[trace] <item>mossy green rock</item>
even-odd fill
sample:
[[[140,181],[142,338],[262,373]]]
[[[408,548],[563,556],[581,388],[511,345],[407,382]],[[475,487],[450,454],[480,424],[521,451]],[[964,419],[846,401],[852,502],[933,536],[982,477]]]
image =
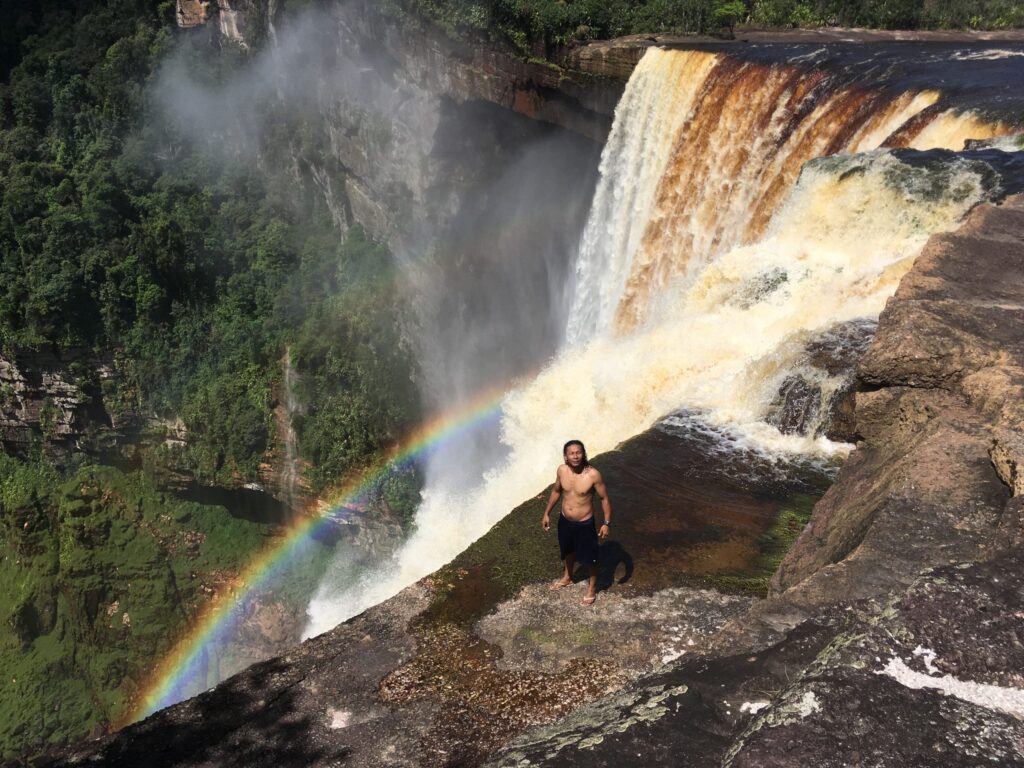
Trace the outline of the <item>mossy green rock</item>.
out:
[[[160,494],[141,474],[126,474],[109,467],[85,467],[62,481],[53,469],[0,456],[0,675],[5,691],[0,700],[0,753],[9,758],[43,742],[86,735],[121,717],[149,671],[209,596],[262,546],[271,530],[268,526],[232,518],[225,508],[178,501]]]

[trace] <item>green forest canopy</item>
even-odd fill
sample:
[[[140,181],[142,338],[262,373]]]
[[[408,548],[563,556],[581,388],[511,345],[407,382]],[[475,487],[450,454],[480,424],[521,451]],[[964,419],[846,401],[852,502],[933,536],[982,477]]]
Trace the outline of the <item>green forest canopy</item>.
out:
[[[537,51],[539,44],[548,46],[641,33],[713,33],[740,23],[772,27],[811,26],[847,26],[886,29],[991,29],[1024,26],[1024,5],[1018,0],[386,0],[385,5],[431,19],[452,35],[479,34],[509,42],[524,51]]]
[[[343,238],[324,211],[303,209],[290,199],[288,183],[216,151],[205,151],[158,114],[153,93],[158,66],[173,53],[213,82],[227,80],[246,54],[219,50],[176,32],[173,1],[97,0],[90,2],[4,3],[0,55],[6,81],[0,87],[0,343],[8,354],[37,347],[115,349],[123,360],[125,392],[151,413],[182,416],[190,432],[189,459],[199,479],[233,483],[253,477],[271,438],[271,392],[288,345],[300,370],[308,414],[326,414],[300,423],[300,451],[315,467],[315,481],[326,482],[369,460],[415,419],[417,400],[411,379],[411,359],[400,337],[390,253],[358,230]],[[281,145],[264,147],[267,154],[289,156],[288,130],[275,132]]]

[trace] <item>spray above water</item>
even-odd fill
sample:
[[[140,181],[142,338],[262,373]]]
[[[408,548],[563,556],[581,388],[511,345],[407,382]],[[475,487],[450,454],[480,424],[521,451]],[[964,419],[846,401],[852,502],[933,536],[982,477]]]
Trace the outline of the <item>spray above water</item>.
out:
[[[908,163],[889,151],[814,159],[844,150],[872,148],[899,134],[903,145],[932,140],[926,129],[931,123],[942,123],[940,142],[960,148],[965,137],[999,132],[971,116],[935,111],[938,93],[884,94],[833,85],[826,76],[792,67],[737,62],[715,54],[651,49],[637,67],[620,104],[601,163],[601,178],[579,253],[566,340],[556,362],[504,398],[500,432],[508,456],[469,491],[456,490],[435,476],[425,491],[413,534],[393,557],[355,582],[326,578],[310,606],[307,636],[323,632],[438,568],[486,532],[511,509],[548,482],[566,435],[583,435],[593,454],[608,450],[683,407],[756,450],[830,454],[844,449],[825,440],[782,434],[764,421],[769,402],[813,335],[846,320],[876,317],[930,234],[951,229],[988,191],[983,167],[967,161],[933,165]]]

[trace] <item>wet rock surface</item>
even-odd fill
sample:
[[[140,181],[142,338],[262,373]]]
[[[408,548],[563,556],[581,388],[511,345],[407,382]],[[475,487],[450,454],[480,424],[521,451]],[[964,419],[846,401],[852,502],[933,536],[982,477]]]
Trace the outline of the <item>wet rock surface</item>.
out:
[[[986,563],[942,568],[922,575],[907,590],[884,601],[866,600],[846,606],[830,606],[786,633],[782,640],[752,653],[686,659],[558,722],[519,737],[487,764],[496,767],[651,764],[691,766],[977,766],[980,760],[1003,766],[1024,765],[1020,648],[1013,643],[1024,603],[1021,553],[1014,553]],[[987,613],[997,604],[999,616]]]
[[[801,376],[791,376],[786,378],[780,387],[776,401],[773,405],[776,410],[769,418],[769,422],[778,428],[783,434],[803,434],[814,427],[814,423],[820,414],[822,403],[821,387]]]
[[[805,345],[803,359],[797,363],[797,373],[786,378],[782,383],[775,399],[769,407],[767,420],[785,434],[805,434],[815,436],[825,436],[835,441],[854,442],[857,436],[854,399],[856,386],[854,374],[856,366],[870,344],[877,325],[872,321],[857,320],[839,324],[812,338]]]

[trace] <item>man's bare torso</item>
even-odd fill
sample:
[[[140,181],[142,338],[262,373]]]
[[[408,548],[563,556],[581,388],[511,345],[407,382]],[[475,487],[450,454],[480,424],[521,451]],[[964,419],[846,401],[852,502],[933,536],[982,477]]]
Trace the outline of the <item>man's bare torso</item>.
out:
[[[593,513],[592,504],[595,492],[595,482],[599,475],[591,466],[585,466],[580,473],[574,472],[568,465],[561,465],[556,472],[562,492],[562,507],[561,514],[569,520],[580,522],[584,521],[591,517]]]

